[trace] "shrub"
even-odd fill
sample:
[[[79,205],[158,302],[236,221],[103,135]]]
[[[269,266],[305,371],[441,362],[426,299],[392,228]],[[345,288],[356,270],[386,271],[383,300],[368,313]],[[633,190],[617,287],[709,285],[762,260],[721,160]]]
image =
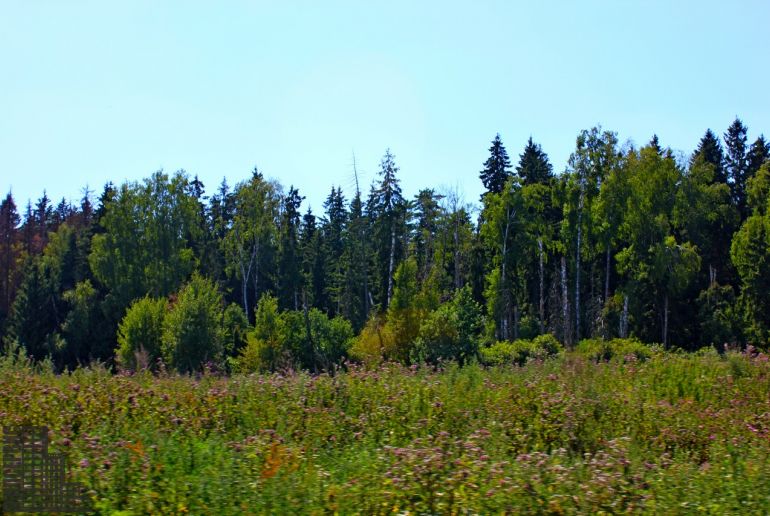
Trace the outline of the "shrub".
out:
[[[467,286],[456,291],[453,300],[442,305],[425,319],[421,325],[417,340],[412,355],[413,361],[425,361],[434,364],[440,360],[454,360],[462,364],[478,356],[479,342],[479,335],[482,324],[480,306],[473,299],[471,291]]]
[[[293,365],[314,371],[331,369],[345,358],[354,338],[354,333],[350,322],[339,316],[331,319],[323,311],[313,308],[306,314],[302,311],[289,311],[281,314],[284,324],[283,348],[290,358]]]
[[[548,334],[538,336],[531,340],[520,339],[512,342],[506,341],[501,341],[480,350],[480,354],[482,363],[489,366],[493,366],[511,364],[524,365],[529,359],[538,359],[542,360],[557,355],[563,350],[562,346],[553,335]]]
[[[381,363],[390,355],[395,348],[395,338],[389,325],[384,324],[382,316],[377,314],[373,314],[351,346],[350,353],[351,358],[361,362],[370,367]]]
[[[167,303],[165,299],[156,299],[145,297],[134,302],[128,309],[118,328],[116,358],[119,365],[124,368],[134,370],[149,366],[153,366],[161,355],[164,323],[167,309]]]
[[[220,363],[223,357],[224,334],[222,325],[223,307],[222,296],[213,282],[196,274],[187,285],[183,287],[165,319],[164,327],[163,350],[164,359],[180,372],[191,372],[199,370],[208,362]]]
[[[631,338],[625,339],[616,338],[611,340],[593,339],[583,339],[577,346],[576,351],[595,362],[608,361],[615,359],[626,361],[630,358],[637,360],[643,361],[652,357],[654,353],[658,351],[658,346],[650,346],[642,343],[636,339]]]
[[[223,316],[223,325],[224,351],[231,355],[241,350],[246,345],[246,337],[249,327],[248,320],[241,306],[232,302],[225,310]]]
[[[277,299],[269,294],[264,294],[260,299],[255,310],[255,321],[253,329],[248,333],[246,346],[242,349],[238,359],[234,363],[234,369],[242,373],[271,370],[275,370],[279,365],[284,363],[285,328],[286,322],[279,312]]]

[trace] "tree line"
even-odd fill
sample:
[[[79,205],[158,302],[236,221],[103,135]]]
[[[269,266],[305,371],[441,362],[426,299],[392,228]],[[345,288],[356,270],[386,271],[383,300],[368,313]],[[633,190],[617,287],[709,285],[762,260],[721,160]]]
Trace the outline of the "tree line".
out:
[[[444,359],[471,360],[485,345],[551,334],[568,347],[585,338],[632,338],[688,349],[725,344],[766,346],[770,338],[770,146],[761,135],[749,145],[747,127],[737,118],[720,138],[708,129],[690,157],[677,156],[654,136],[647,145],[620,144],[616,133],[597,127],[581,131],[563,173],[555,174],[546,152],[530,137],[514,165],[499,135],[495,136],[479,175],[485,190],[478,204],[465,202],[459,192],[423,188],[412,198],[402,194],[396,157],[387,150],[367,193],[357,187],[349,196],[333,186],[319,215],[301,208],[304,198],[293,185],[287,189],[258,170],[232,188],[224,181],[209,195],[200,180],[181,171],[170,175],[160,171],[141,181],[106,185],[96,200],[87,189],[78,206],[64,200],[54,206],[46,194],[20,213],[10,192],[0,204],[0,327],[4,344],[21,346],[36,359],[50,357],[60,369],[99,360],[129,368],[171,366],[181,371],[196,371],[205,365],[242,371],[292,366],[325,371],[349,357],[365,361],[391,359],[409,363]]]

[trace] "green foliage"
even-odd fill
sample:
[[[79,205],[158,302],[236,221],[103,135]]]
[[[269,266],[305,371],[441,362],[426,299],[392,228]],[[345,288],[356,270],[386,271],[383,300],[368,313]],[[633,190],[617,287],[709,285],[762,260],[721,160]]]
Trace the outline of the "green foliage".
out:
[[[39,360],[55,352],[54,342],[57,338],[56,329],[56,293],[53,284],[51,269],[42,260],[30,258],[25,265],[22,282],[17,292],[12,308],[11,316],[8,325],[8,340],[16,340],[34,359]]]
[[[564,352],[561,359],[531,362],[520,368],[447,367],[441,371],[391,364],[371,372],[354,365],[334,375],[278,374],[248,376],[113,375],[100,366],[57,375],[39,369],[15,348],[0,357],[0,411],[9,425],[48,425],[51,451],[63,453],[75,480],[84,483],[99,514],[289,514],[294,513],[385,514],[552,514],[647,513],[765,514],[770,508],[765,486],[770,472],[770,447],[766,409],[770,380],[770,360],[762,353],[652,353],[647,360],[595,362],[579,352]]]
[[[490,366],[499,366],[515,364],[521,366],[525,364],[530,360],[543,360],[557,355],[563,351],[563,347],[554,336],[548,334],[537,336],[531,340],[520,339],[515,341],[500,341],[488,347],[480,349],[481,362],[485,365]]]
[[[181,372],[194,372],[199,370],[207,363],[218,365],[222,363],[224,347],[223,312],[223,300],[215,284],[210,280],[195,274],[190,281],[179,292],[175,302],[172,302],[164,323],[162,354],[166,362]]]
[[[369,319],[364,327],[356,338],[350,350],[350,355],[353,359],[361,362],[369,367],[373,367],[379,364],[394,354],[396,347],[394,334],[391,326],[385,323],[384,318],[378,314],[374,313]]]
[[[768,213],[768,204],[770,201],[770,161],[766,161],[759,169],[756,174],[748,180],[748,185],[747,189],[748,195],[748,206],[752,209],[755,214],[764,215]]]
[[[655,353],[659,352],[659,348],[655,346],[648,346],[635,339],[614,339],[610,340],[592,339],[585,339],[579,342],[576,348],[576,352],[585,356],[589,359],[595,362],[608,361],[615,359],[626,361],[632,360],[643,361],[650,359]]]
[[[752,215],[747,219],[733,238],[731,249],[731,255],[732,261],[740,277],[742,286],[741,303],[745,314],[747,326],[746,333],[750,343],[763,346],[770,342],[770,214],[763,215]]]
[[[340,316],[330,318],[324,313],[317,309],[311,309],[306,314],[301,311],[289,311],[282,314],[284,322],[284,348],[289,354],[292,365],[316,372],[321,371],[331,371],[344,360],[355,336],[350,322]]]
[[[479,347],[479,337],[482,325],[481,308],[473,299],[471,289],[467,286],[456,291],[452,301],[444,304],[425,318],[421,325],[412,355],[414,361],[419,362],[423,361],[434,364],[443,360],[453,360],[462,365],[476,358]]]
[[[489,147],[490,156],[484,164],[484,168],[480,173],[480,178],[487,192],[495,194],[502,192],[507,181],[511,175],[510,171],[511,163],[507,152],[502,142],[499,134],[497,134],[494,139],[490,148]]]
[[[100,334],[98,294],[88,279],[76,284],[74,289],[66,291],[63,295],[63,300],[70,307],[62,327],[63,336],[66,341],[66,350],[62,359],[65,364],[72,367],[78,364],[86,364],[90,358],[89,353],[94,352],[95,357],[107,355],[98,348],[107,341],[106,335]]]
[[[736,296],[731,286],[724,286],[714,285],[701,292],[698,297],[697,302],[699,309],[698,314],[701,333],[701,341],[705,344],[712,345],[722,350],[726,344],[734,346],[741,340],[744,324],[739,307],[736,302]]]
[[[251,372],[269,370],[274,370],[281,365],[287,365],[284,349],[285,329],[285,322],[278,310],[278,301],[273,295],[265,294],[260,298],[255,311],[255,322],[252,330],[248,333],[246,346],[242,350],[235,364],[235,370],[242,372]]]
[[[176,173],[171,177],[158,171],[142,183],[128,183],[122,186],[113,199],[107,204],[105,213],[100,222],[106,231],[94,235],[89,262],[94,276],[108,291],[106,311],[109,315],[122,314],[134,299],[147,295],[158,297],[166,296],[177,289],[193,270],[195,261],[192,249],[188,246],[189,238],[200,230],[196,199],[189,193],[189,181],[183,173]]]
[[[248,319],[240,306],[234,303],[230,303],[225,309],[223,315],[223,340],[224,350],[227,355],[232,355],[240,350],[246,343],[246,336],[249,328]]]
[[[133,303],[128,309],[118,328],[116,359],[121,367],[132,370],[155,368],[158,358],[160,358],[164,336],[164,329],[167,310],[167,300],[162,298],[156,299],[145,296]]]
[[[413,257],[409,257],[400,264],[396,270],[394,278],[393,296],[387,312],[387,325],[393,336],[392,348],[388,352],[387,358],[404,362],[408,362],[416,338],[420,329],[420,323],[425,311],[418,303],[417,266],[416,261]]]
[[[251,300],[256,299],[270,286],[271,280],[270,276],[274,271],[274,259],[276,251],[276,237],[280,198],[275,184],[269,182],[255,169],[251,179],[237,185],[234,198],[235,216],[222,242],[222,248],[227,264],[227,274],[240,282],[241,300],[244,312],[250,315]]]
[[[369,365],[387,361],[471,361],[480,345],[526,339],[550,332],[571,349],[583,337],[635,336],[643,341],[694,349],[703,346],[770,345],[770,222],[769,214],[770,147],[761,136],[748,148],[747,129],[738,118],[725,133],[724,148],[713,131],[707,131],[690,160],[675,154],[655,136],[644,147],[618,146],[618,135],[598,126],[579,132],[565,172],[556,176],[544,150],[530,138],[519,157],[515,174],[499,135],[494,139],[481,177],[486,190],[478,207],[464,202],[458,190],[425,188],[412,198],[403,196],[394,155],[387,150],[365,203],[354,167],[356,189],[349,205],[339,185],[332,188],[319,219],[308,209],[302,217],[299,189],[266,179],[257,169],[231,193],[225,181],[214,195],[207,196],[202,182],[181,172],[171,175],[158,172],[140,182],[128,182],[116,188],[109,182],[94,207],[87,190],[78,208],[65,201],[53,205],[45,192],[20,218],[10,193],[0,205],[0,330],[4,342],[18,342],[38,361],[50,356],[59,370],[94,360],[118,361],[134,368],[141,344],[116,343],[119,323],[133,303],[147,296],[170,300],[160,352],[178,371],[195,371],[206,361],[228,363],[245,371],[272,371],[299,368],[314,372],[333,371],[348,355]],[[183,286],[195,273],[216,283],[193,293]],[[254,307],[266,292],[277,297],[277,306]]]

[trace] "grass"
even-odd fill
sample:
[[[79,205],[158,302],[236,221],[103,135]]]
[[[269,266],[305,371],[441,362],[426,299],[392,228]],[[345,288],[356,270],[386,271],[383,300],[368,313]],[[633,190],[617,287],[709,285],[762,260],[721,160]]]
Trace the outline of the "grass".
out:
[[[770,364],[766,355],[754,353],[651,353],[639,361],[633,353],[602,360],[592,347],[591,353],[570,352],[524,365],[489,368],[449,365],[441,371],[390,364],[373,371],[354,366],[332,377],[296,374],[193,378],[167,375],[114,376],[99,366],[58,376],[13,356],[0,360],[0,416],[4,424],[48,425],[54,449],[66,453],[76,479],[87,484],[95,509],[104,514],[406,513],[410,514],[639,512],[652,513],[767,513],[770,509],[767,481],[770,476]]]

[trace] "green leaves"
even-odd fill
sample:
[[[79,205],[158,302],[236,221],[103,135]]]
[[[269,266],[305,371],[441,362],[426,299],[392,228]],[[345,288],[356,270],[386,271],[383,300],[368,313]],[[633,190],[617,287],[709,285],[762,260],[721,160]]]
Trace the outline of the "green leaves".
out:
[[[208,361],[215,365],[222,362],[224,347],[224,333],[222,324],[223,300],[215,284],[211,281],[195,274],[187,285],[178,293],[176,301],[171,303],[170,309],[164,321],[163,346],[162,351],[164,358],[180,372],[192,372],[200,370]]]
[[[161,353],[167,306],[166,300],[144,297],[132,303],[118,327],[118,347],[116,351],[116,358],[121,367],[135,371],[146,368],[154,369],[158,358],[162,357]]]
[[[188,246],[189,237],[201,229],[197,220],[197,202],[188,191],[188,178],[180,171],[171,177],[161,172],[157,172],[142,183],[126,183],[106,206],[106,211],[100,222],[106,231],[94,236],[89,262],[95,278],[109,290],[107,314],[122,313],[132,300],[146,295],[165,296],[177,289],[193,270],[195,263],[193,252]]]

